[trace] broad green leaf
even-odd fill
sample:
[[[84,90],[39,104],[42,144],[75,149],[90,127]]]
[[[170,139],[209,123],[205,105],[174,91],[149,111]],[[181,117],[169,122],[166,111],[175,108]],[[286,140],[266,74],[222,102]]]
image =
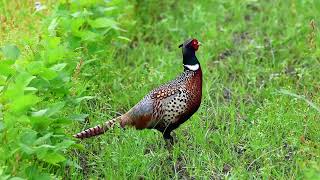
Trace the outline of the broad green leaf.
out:
[[[65,102],[59,102],[49,105],[48,109],[46,113],[46,116],[49,117],[60,111],[65,105]]]
[[[52,123],[52,119],[48,119],[50,118],[43,116],[40,116],[36,117],[30,117],[30,121],[33,129],[39,132],[45,131],[46,133],[46,131],[51,123]]]
[[[31,145],[36,141],[37,137],[37,132],[30,129],[25,128],[23,133],[20,136],[20,142],[27,145]]]
[[[50,80],[51,80],[58,76],[58,74],[53,70],[46,68],[41,72],[40,71],[40,76],[45,79]]]
[[[34,112],[30,113],[33,115],[31,116],[37,117],[44,116],[48,110],[49,109],[44,109]]]
[[[4,91],[4,96],[7,101],[11,101],[21,96],[23,96],[24,92],[24,87],[20,86],[22,85],[13,84],[9,84],[6,89],[6,91]]]
[[[25,87],[27,87],[30,82],[36,77],[34,76],[33,76],[26,72],[20,72],[17,76],[14,83],[9,84],[6,91],[5,92],[5,97],[11,101],[13,100],[17,100],[17,98],[22,96],[24,95]]]
[[[44,42],[47,49],[51,49],[54,48],[52,49],[59,47],[61,40],[61,38],[57,37],[49,37],[45,39],[44,38]]]
[[[14,69],[13,65],[12,65],[8,63],[5,63],[9,61],[7,61],[1,60],[0,63],[0,75],[9,76],[7,75],[13,74],[15,73],[15,69]]]
[[[5,128],[4,125],[4,124],[1,120],[0,122],[0,132]]]
[[[50,174],[46,173],[44,173],[40,172],[40,171],[36,165],[32,165],[27,168],[26,167],[25,174],[27,175],[28,179],[33,180],[49,180],[54,179],[50,177]]]
[[[20,51],[16,45],[7,45],[1,48],[3,54],[5,58],[10,60],[14,60],[18,59],[19,55],[20,55]]]
[[[106,7],[101,9],[103,10],[101,11],[108,12],[106,11],[111,11],[117,9],[116,7]]]
[[[32,74],[36,75],[38,74],[43,70],[44,66],[42,61],[32,61],[34,62],[30,62],[27,66],[28,73],[29,72]]]
[[[56,150],[64,150],[68,148],[72,145],[76,143],[75,142],[70,140],[66,140],[62,141],[62,142],[55,145],[56,146]]]
[[[42,151],[45,150],[51,150],[56,149],[56,146],[51,145],[47,144],[42,144],[44,145],[40,145],[35,148],[36,149],[41,151],[42,149]]]
[[[6,180],[10,178],[10,175],[1,175],[0,178],[1,176],[1,180]]]
[[[21,113],[37,103],[39,100],[40,99],[36,96],[31,94],[27,95],[24,95],[16,98],[12,101],[11,106],[11,111],[17,113]]]
[[[19,86],[23,87],[27,87],[30,82],[36,77],[34,76],[33,76],[30,74],[26,72],[21,72],[17,75],[16,80],[16,84]]]
[[[30,155],[34,153],[35,151],[31,146],[21,143],[19,143],[20,149],[25,153]]]
[[[47,38],[42,41],[43,45],[45,48],[45,50],[41,51],[41,57],[43,61],[47,64],[52,64],[57,62],[61,60],[65,55],[67,51],[67,50],[64,46],[60,44],[61,39],[57,37],[51,37]]]
[[[62,154],[55,152],[43,152],[45,153],[37,154],[37,157],[42,160],[51,164],[56,165],[58,163],[65,161],[66,159]]]
[[[71,22],[71,30],[73,35],[80,37],[81,27],[84,23],[85,21],[85,20],[81,18],[78,18],[72,21]]]
[[[53,133],[47,133],[47,134],[43,136],[38,138],[34,143],[34,145],[37,145],[43,143],[52,136]]]
[[[115,27],[116,29],[117,25],[117,22],[110,18],[106,18],[104,17],[102,18],[98,18],[94,20],[89,21],[89,25],[90,23],[91,27],[96,28],[104,28],[113,27],[111,28]]]
[[[49,80],[39,77],[35,79],[30,83],[30,86],[34,87],[40,90],[47,89],[50,87],[50,83]]]
[[[24,90],[30,92],[34,92],[38,90],[37,88],[31,87],[25,87]]]
[[[66,67],[67,63],[58,63],[60,64],[56,64],[49,68],[52,70],[55,71],[60,71],[64,68]]]
[[[72,146],[72,147],[80,150],[85,150],[85,146],[82,144],[75,144],[73,145]]]
[[[24,178],[18,177],[14,177],[10,178],[10,180],[26,180]]]
[[[89,31],[85,31],[81,33],[81,37],[83,41],[96,41],[97,39],[97,37],[98,39],[100,35],[96,33]]]
[[[58,25],[58,21],[57,18],[54,18],[51,22],[48,28],[48,31],[50,36],[56,36],[56,29]]]
[[[8,77],[1,75],[0,76],[0,87],[2,85],[6,85],[7,83],[6,84],[7,78]]]
[[[62,124],[66,125],[64,124],[70,124],[73,122],[69,120],[71,119],[61,117],[59,118],[58,118],[54,120],[54,124],[64,125]]]
[[[46,51],[42,51],[41,54],[43,60],[48,63],[51,64],[59,62],[65,55],[66,52],[64,47],[61,46],[59,47],[48,49]]]
[[[69,116],[68,119],[79,121],[84,121],[87,116],[88,118],[88,114],[73,114]]]

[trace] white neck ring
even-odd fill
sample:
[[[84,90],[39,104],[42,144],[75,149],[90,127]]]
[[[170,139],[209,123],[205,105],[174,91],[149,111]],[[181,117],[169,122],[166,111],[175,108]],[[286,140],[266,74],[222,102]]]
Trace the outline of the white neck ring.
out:
[[[197,64],[193,65],[185,65],[183,66],[190,70],[194,71],[198,70],[200,66],[198,65],[200,64]]]

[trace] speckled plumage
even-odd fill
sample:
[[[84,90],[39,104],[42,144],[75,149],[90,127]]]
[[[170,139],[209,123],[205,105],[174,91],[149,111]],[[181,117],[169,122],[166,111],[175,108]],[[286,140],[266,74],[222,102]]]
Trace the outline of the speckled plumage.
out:
[[[112,127],[113,127],[116,122],[120,122],[121,127],[129,126],[133,126],[137,129],[156,129],[163,133],[164,139],[172,139],[170,132],[178,127],[192,116],[198,109],[201,103],[202,91],[202,72],[200,64],[196,64],[199,68],[195,70],[190,70],[185,66],[184,72],[175,79],[153,90],[132,108],[128,112],[117,118],[106,122],[103,126],[98,126],[85,130],[73,136],[80,138],[85,138],[101,134]],[[186,44],[183,45],[185,48]],[[189,41],[189,43],[194,41]]]

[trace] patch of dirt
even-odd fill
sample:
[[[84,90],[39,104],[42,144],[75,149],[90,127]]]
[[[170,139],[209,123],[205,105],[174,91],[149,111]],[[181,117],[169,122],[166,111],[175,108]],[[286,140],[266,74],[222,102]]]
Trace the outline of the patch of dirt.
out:
[[[287,161],[291,161],[297,150],[297,148],[293,147],[294,146],[287,144],[289,143],[284,142],[283,147],[285,149],[286,153],[284,157],[285,160]]]
[[[154,151],[155,153],[158,148],[155,144],[151,144],[149,145],[148,146],[144,151],[144,155],[153,153]]]
[[[89,169],[88,162],[88,158],[85,154],[80,152],[78,155],[80,162],[80,164],[79,164],[82,169],[81,172],[83,175],[84,179],[88,179],[89,175]]]
[[[260,171],[258,170],[262,167],[261,166],[258,161],[251,160],[253,161],[249,161],[246,166],[247,166],[247,171]]]
[[[253,3],[249,4],[247,4],[246,8],[252,11],[256,12],[260,12],[261,10],[261,8],[257,5]]]
[[[247,115],[243,114],[239,112],[237,112],[236,117],[237,122],[240,123],[242,121],[246,121],[248,119]]]
[[[141,175],[136,178],[139,180],[145,180],[147,178],[145,176]]]
[[[219,56],[215,59],[218,61],[224,60],[225,59],[232,55],[232,51],[229,49],[227,49],[223,51],[218,55]]]
[[[212,123],[212,124],[209,125],[208,131],[213,132],[219,129],[217,125],[216,127],[216,125]]]
[[[224,164],[222,171],[224,174],[227,174],[231,171],[232,167],[232,166],[228,164]]]
[[[228,88],[224,88],[223,91],[223,98],[228,102],[230,102],[232,99],[232,91]]]
[[[238,144],[234,146],[234,151],[240,156],[242,156],[246,151],[245,145],[243,144]]]
[[[289,75],[293,76],[297,75],[297,73],[294,67],[295,66],[289,65],[285,68],[284,72],[285,74],[291,76]]]
[[[178,179],[194,179],[194,177],[191,177],[187,170],[187,168],[184,162],[182,157],[180,156],[177,160],[175,164],[174,166],[173,164],[173,171],[178,174]]]
[[[250,34],[247,32],[235,32],[233,35],[233,43],[236,45],[238,45],[242,43],[251,39]]]
[[[223,176],[223,174],[217,170],[214,170],[211,176],[210,175],[210,180],[220,180],[224,179]]]
[[[250,21],[251,20],[251,16],[248,14],[244,16],[244,20],[246,21]]]
[[[254,102],[254,100],[251,94],[247,94],[243,97],[242,102],[246,105],[253,104]]]

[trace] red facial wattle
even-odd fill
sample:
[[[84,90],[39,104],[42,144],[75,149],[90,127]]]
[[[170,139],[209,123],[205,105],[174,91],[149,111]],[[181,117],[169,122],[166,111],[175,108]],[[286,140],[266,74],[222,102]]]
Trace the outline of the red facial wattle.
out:
[[[191,45],[194,49],[196,52],[198,49],[200,44],[199,44],[198,40],[194,39],[193,39],[191,43]]]

